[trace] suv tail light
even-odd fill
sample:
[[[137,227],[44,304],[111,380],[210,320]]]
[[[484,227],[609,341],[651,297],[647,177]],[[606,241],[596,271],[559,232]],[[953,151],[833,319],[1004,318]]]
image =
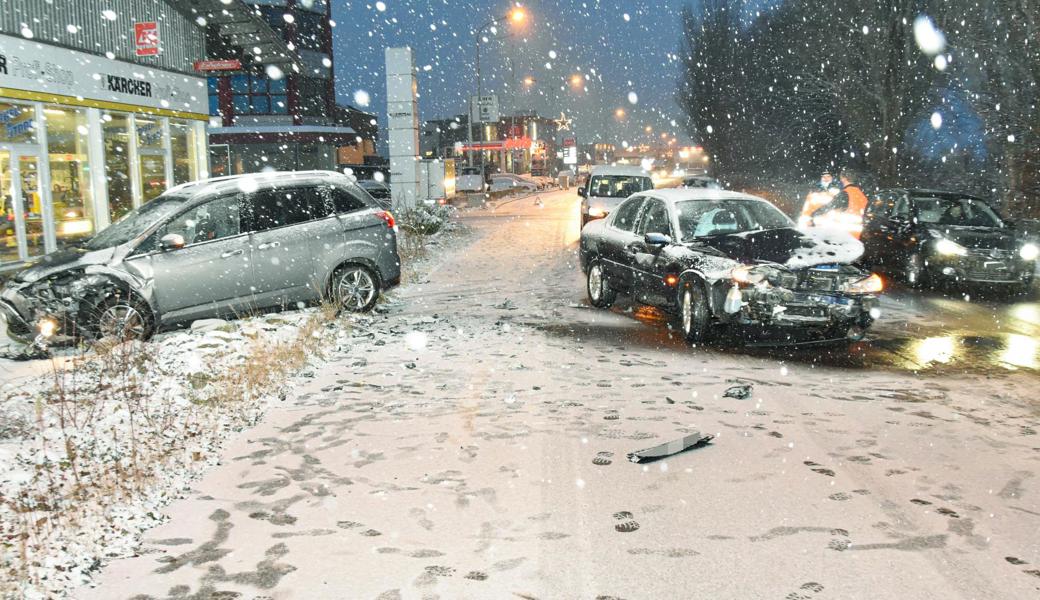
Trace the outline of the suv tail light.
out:
[[[394,228],[396,223],[394,217],[390,211],[381,210],[383,211],[377,211],[376,216],[377,216],[384,220],[389,228]]]

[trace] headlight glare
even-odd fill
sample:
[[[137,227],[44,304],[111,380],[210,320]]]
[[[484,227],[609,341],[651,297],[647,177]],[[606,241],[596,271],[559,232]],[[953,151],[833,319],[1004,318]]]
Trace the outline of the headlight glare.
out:
[[[967,249],[963,246],[953,241],[946,238],[941,238],[936,243],[936,250],[939,254],[949,256],[963,256],[967,253]]]
[[[872,274],[867,277],[847,284],[845,288],[845,292],[856,294],[869,294],[880,293],[884,287],[883,281],[879,275]]]
[[[1040,255],[1040,248],[1036,244],[1028,243],[1020,247],[1019,254],[1022,259],[1028,261],[1035,261]]]

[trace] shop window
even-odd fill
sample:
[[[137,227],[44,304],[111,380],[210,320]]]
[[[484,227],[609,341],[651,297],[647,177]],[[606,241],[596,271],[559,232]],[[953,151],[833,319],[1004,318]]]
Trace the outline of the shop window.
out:
[[[162,150],[163,135],[161,119],[138,116],[135,120],[138,150],[151,149]]]
[[[215,95],[209,95],[209,114],[215,116],[222,116],[220,110],[220,106],[219,97]]]
[[[0,143],[36,143],[35,111],[33,106],[3,102],[0,102]]]
[[[133,208],[133,202],[129,153],[129,118],[126,114],[105,112],[102,116],[102,135],[105,154],[105,169],[108,191],[110,222],[115,223]]]
[[[169,124],[171,141],[171,151],[173,163],[173,169],[174,185],[191,181],[198,179],[195,131],[193,126],[190,122],[171,119]]]
[[[142,203],[150,201],[164,192],[169,186],[166,177],[166,157],[162,154],[141,154],[139,157],[139,167],[141,178],[141,185]]]
[[[250,90],[250,83],[248,75],[233,75],[231,78],[231,88],[233,93],[238,94],[248,94]]]
[[[241,115],[248,114],[251,112],[250,99],[249,95],[235,95],[233,98],[233,104],[235,115]]]
[[[91,189],[88,150],[87,110],[57,106],[46,106],[44,110],[47,134],[51,195],[57,241],[59,246],[90,236],[94,229],[94,210]]]
[[[271,114],[288,114],[287,99],[287,95],[271,95]]]

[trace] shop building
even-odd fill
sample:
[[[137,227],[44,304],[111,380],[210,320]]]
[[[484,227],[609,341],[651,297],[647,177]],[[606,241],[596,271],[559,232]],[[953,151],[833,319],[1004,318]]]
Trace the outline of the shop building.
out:
[[[243,26],[230,27],[213,19],[207,27],[207,48],[211,64],[221,69],[209,71],[208,90],[209,112],[214,117],[210,128],[210,161],[214,174],[235,174],[268,170],[336,169],[338,164],[365,164],[376,154],[377,124],[375,115],[336,103],[333,61],[331,6],[329,0],[266,0],[246,3],[259,19],[244,30],[250,35],[271,34],[290,51],[292,61],[283,65],[264,65],[247,60],[240,50],[251,47],[234,38],[243,32]]]
[[[0,272],[92,234],[176,184],[208,176],[205,128],[208,119],[206,81],[194,72],[193,63],[205,54],[205,32],[184,2],[152,0],[25,0],[6,4],[0,15],[0,196],[3,204],[0,225]]]

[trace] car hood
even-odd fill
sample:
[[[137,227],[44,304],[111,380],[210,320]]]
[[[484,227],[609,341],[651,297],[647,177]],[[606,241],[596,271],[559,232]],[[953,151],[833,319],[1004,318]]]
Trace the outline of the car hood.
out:
[[[28,267],[20,271],[14,279],[19,282],[31,283],[59,272],[75,268],[109,263],[114,255],[116,248],[109,248],[93,251],[89,251],[85,249],[76,247],[70,247],[53,252],[30,262]]]
[[[958,227],[945,226],[932,228],[933,235],[951,240],[969,249],[995,249],[1011,251],[1015,249],[1017,240],[1014,232],[1006,229],[985,227]]]
[[[774,263],[797,269],[826,264],[851,264],[863,254],[863,245],[857,240],[844,232],[815,229],[801,230],[793,228],[781,228],[723,235],[701,238],[698,242],[711,247],[742,263]]]

